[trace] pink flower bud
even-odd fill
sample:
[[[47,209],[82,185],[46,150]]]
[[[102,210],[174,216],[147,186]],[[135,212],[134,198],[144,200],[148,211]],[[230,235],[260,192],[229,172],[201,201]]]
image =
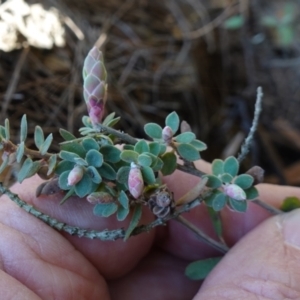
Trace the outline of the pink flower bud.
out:
[[[229,184],[224,186],[224,190],[225,194],[233,199],[238,200],[246,200],[246,194],[244,190],[242,188],[235,184]]]
[[[162,138],[163,140],[167,145],[171,143],[173,135],[172,129],[168,126],[165,126],[162,131]]]
[[[69,186],[73,186],[79,182],[82,179],[83,175],[83,168],[80,166],[75,165],[73,169],[70,172],[68,176],[68,184]]]
[[[132,162],[131,164],[131,168],[129,174],[128,181],[129,191],[132,196],[136,199],[139,198],[142,193],[144,188],[144,184],[142,174],[139,166],[136,164]]]

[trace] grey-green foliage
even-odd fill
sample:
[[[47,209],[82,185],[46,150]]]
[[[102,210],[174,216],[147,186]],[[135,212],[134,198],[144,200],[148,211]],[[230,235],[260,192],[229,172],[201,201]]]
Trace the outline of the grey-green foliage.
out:
[[[167,116],[165,121],[165,125],[171,128],[173,134],[172,145],[176,150],[180,156],[182,158],[187,161],[193,162],[201,158],[199,152],[206,150],[207,146],[201,141],[196,139],[195,133],[189,132],[185,132],[175,135],[178,130],[180,123],[179,117],[176,112],[172,112]],[[163,139],[162,134],[163,130],[161,126],[155,123],[149,123],[144,126],[144,130],[146,134],[156,142],[161,145],[165,143]],[[161,155],[167,150],[163,148],[163,150],[158,153]],[[156,145],[156,152],[158,147]]]
[[[254,180],[253,177],[247,174],[242,174],[238,175],[239,167],[239,163],[235,157],[231,156],[223,160],[219,159],[215,159],[212,164],[212,174],[204,176],[208,178],[207,187],[212,188],[212,192],[205,198],[205,202],[207,206],[212,207],[215,211],[219,211],[223,209],[227,203],[231,209],[240,212],[244,212],[247,208],[247,200],[251,200],[255,199],[258,195],[258,191],[253,185]],[[234,184],[239,187],[245,192],[246,196],[246,200],[237,200],[230,197],[225,194],[222,187],[229,184]]]

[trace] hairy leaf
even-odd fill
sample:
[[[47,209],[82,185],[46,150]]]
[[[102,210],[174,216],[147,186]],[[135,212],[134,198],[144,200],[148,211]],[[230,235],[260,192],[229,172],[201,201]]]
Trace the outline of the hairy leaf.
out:
[[[177,113],[175,112],[173,112],[169,114],[166,118],[165,122],[166,126],[169,126],[172,130],[172,131],[174,135],[177,131],[179,127],[180,123],[179,117]]]

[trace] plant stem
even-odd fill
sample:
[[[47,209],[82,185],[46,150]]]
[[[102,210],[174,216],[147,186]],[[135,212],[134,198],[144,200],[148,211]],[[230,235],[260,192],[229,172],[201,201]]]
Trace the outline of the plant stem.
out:
[[[274,215],[282,214],[284,212],[280,210],[258,199],[251,201],[265,209],[269,212]]]
[[[107,134],[112,134],[120,139],[125,142],[129,144],[135,145],[135,144],[139,141],[128,134],[123,133],[110,127],[105,126],[101,124],[97,124],[97,126],[100,130],[109,133]]]
[[[208,236],[198,228],[183,217],[182,216],[178,216],[175,220],[179,222],[191,230],[195,233],[196,233],[199,238],[219,251],[223,253],[224,253],[228,252],[229,248],[225,245],[216,241]]]
[[[241,148],[241,152],[237,158],[237,159],[239,162],[243,161],[246,156],[250,150],[250,146],[253,140],[254,135],[257,129],[259,117],[262,110],[262,100],[263,94],[262,89],[263,88],[259,87],[257,89],[257,95],[256,99],[254,116],[250,130],[247,137],[246,138],[244,143]]]
[[[202,177],[202,176],[207,174],[195,168],[187,167],[189,166],[177,164],[177,169],[186,173],[197,176],[198,177]]]
[[[26,155],[35,158],[45,159],[49,159],[51,155],[50,153],[46,153],[42,155],[39,151],[33,150],[26,147],[25,146],[24,153]],[[2,143],[4,151],[6,151],[10,153],[16,152],[18,148],[18,146],[17,146],[9,140],[4,140],[0,143]]]
[[[13,193],[0,182],[0,192],[6,195],[15,203],[21,208],[30,214],[37,218],[41,220],[48,225],[60,231],[65,231],[71,235],[75,235],[79,237],[83,237],[91,239],[99,239],[103,241],[113,241],[119,239],[125,238],[125,230],[123,229],[110,230],[110,231],[106,229],[102,231],[91,230],[85,229],[78,227],[69,225],[49,216],[50,215],[45,214],[40,211],[19,198],[18,195]],[[199,205],[201,201],[200,199],[194,199],[196,200],[186,205],[181,207],[172,214],[163,219],[157,219],[147,225],[143,225],[139,226],[133,231],[131,235],[137,235],[144,232],[148,232],[152,229],[156,227],[161,225],[165,225],[167,221],[177,218],[181,214],[190,210],[195,207]]]

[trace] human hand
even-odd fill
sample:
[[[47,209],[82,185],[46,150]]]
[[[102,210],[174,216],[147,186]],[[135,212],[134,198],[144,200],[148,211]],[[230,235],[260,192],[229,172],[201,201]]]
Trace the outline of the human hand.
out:
[[[270,218],[252,231],[247,233],[269,216],[265,210],[253,204],[244,215],[226,210],[223,214],[224,232],[225,238],[229,245],[235,245],[212,272],[200,287],[201,283],[188,280],[184,275],[184,270],[188,262],[217,255],[216,251],[199,241],[194,234],[175,221],[169,222],[167,226],[131,238],[127,241],[105,242],[70,236],[56,231],[19,208],[3,195],[0,204],[0,281],[1,299],[128,299],[133,300],[137,299],[178,300],[190,299],[199,291],[194,299],[256,299],[260,297],[276,299],[289,298],[300,299],[300,291],[296,283],[300,280],[299,261],[300,233],[297,229],[300,218],[300,212],[296,211],[290,214]],[[42,182],[35,177],[15,186],[13,190],[23,199],[48,214],[71,225],[101,230],[106,228],[113,229],[129,225],[127,220],[119,224],[113,216],[106,220],[92,215],[92,205],[82,199],[70,199],[62,206],[57,205],[61,197],[55,196],[35,198],[35,188]],[[283,199],[288,196],[300,196],[300,190],[296,188],[265,185],[259,185],[261,199],[278,207]],[[174,175],[165,179],[178,198],[196,184],[197,178],[178,172]],[[184,215],[188,219],[213,237],[213,230],[203,205]],[[149,223],[153,217],[150,213],[145,211],[142,223]],[[209,166],[201,162],[201,168],[208,172]]]

